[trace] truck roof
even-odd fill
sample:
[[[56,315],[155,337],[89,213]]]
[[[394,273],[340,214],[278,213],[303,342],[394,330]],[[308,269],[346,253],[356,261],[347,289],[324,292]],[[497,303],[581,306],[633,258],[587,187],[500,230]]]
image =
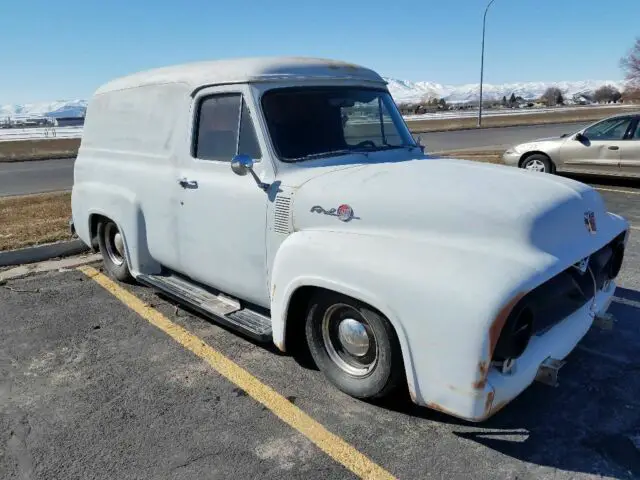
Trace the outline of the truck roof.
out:
[[[112,91],[151,85],[171,83],[182,83],[194,89],[207,85],[260,82],[283,80],[312,80],[320,78],[343,80],[355,80],[386,85],[385,80],[371,69],[345,62],[327,59],[304,57],[255,57],[205,61],[174,65],[140,72],[114,79],[98,88],[96,95]]]

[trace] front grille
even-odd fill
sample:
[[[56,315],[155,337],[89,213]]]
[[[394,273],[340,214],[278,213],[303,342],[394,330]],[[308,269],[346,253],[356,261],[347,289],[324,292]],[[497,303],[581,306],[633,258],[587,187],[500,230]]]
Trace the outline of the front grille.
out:
[[[590,269],[583,273],[573,265],[534,289],[522,298],[513,309],[507,321],[516,319],[515,315],[527,308],[531,311],[533,319],[532,335],[540,335],[578,310],[593,299],[597,292],[603,289],[606,281],[610,279],[610,272],[614,271],[615,253],[623,247],[625,233],[623,233],[590,256],[588,265]],[[504,331],[501,334],[500,342],[509,344],[510,340],[506,338],[503,342],[502,335],[510,335]],[[494,352],[494,360],[499,360]]]
[[[533,290],[520,301],[528,305],[532,310],[534,317],[534,323],[533,334],[539,334],[547,330],[581,308],[588,302],[603,288],[605,283],[609,278],[608,274],[615,246],[620,244],[624,239],[624,233],[613,240],[590,256],[588,265],[590,269],[583,273],[575,267],[570,267]]]

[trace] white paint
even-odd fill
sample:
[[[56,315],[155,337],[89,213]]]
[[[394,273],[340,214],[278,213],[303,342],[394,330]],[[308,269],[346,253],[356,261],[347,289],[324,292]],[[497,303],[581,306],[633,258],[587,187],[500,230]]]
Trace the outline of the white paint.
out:
[[[290,57],[259,57],[197,62],[154,69],[116,79],[98,88],[96,95],[112,91],[149,85],[180,83],[193,90],[204,85],[214,85],[234,83],[282,81],[284,79],[291,81],[313,78],[340,79],[355,79],[363,82],[384,83],[383,78],[373,71],[356,65],[338,61],[312,58]]]
[[[269,88],[297,85],[371,85],[374,73],[335,78],[334,63],[284,61],[253,65],[246,82],[208,87],[192,97],[195,89],[212,82],[212,65],[173,67],[161,74],[135,76],[112,82],[90,101],[85,124],[85,137],[75,164],[72,208],[76,231],[83,241],[90,243],[90,214],[99,213],[114,220],[123,234],[128,261],[133,275],[158,273],[163,265],[236,297],[271,309],[274,343],[284,349],[286,323],[303,321],[286,315],[290,297],[301,286],[329,288],[371,304],[391,321],[399,338],[410,391],[415,402],[424,405],[434,402],[454,415],[475,420],[484,418],[488,394],[507,401],[531,383],[531,374],[543,360],[542,353],[565,355],[584,334],[591,318],[582,309],[533,342],[522,359],[522,372],[506,377],[494,370],[484,391],[472,387],[483,378],[478,363],[489,361],[489,328],[499,313],[518,293],[529,291],[598,249],[629,226],[623,218],[606,212],[601,196],[589,186],[563,177],[535,175],[518,169],[422,155],[417,147],[291,163],[276,159],[258,99]],[[194,160],[190,153],[195,105],[198,95],[230,91],[242,92],[251,112],[263,157],[253,165],[259,180],[273,185],[265,194],[249,176],[234,175],[228,162]],[[311,211],[316,205],[328,210],[344,203],[351,205],[357,218],[343,223],[337,217]],[[219,64],[214,77],[220,81],[239,78],[239,64]],[[598,218],[598,234],[590,235],[584,227],[584,211],[592,210]],[[183,189],[177,182],[180,177],[199,182],[198,189]],[[279,80],[264,81],[265,72],[276,72]],[[597,301],[603,308],[610,293],[602,292]],[[138,119],[164,117],[171,120],[142,122]],[[370,72],[354,66],[355,72]]]

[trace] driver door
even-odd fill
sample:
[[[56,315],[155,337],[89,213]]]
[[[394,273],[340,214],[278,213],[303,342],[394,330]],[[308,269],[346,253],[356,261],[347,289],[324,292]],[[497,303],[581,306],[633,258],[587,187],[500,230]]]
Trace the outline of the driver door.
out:
[[[193,105],[191,150],[187,149],[181,155],[175,187],[181,200],[178,209],[180,267],[182,273],[197,281],[237,298],[262,306],[269,306],[269,296],[266,263],[266,226],[268,195],[256,185],[251,176],[239,176],[231,170],[231,160],[237,153],[249,155],[254,161],[254,170],[261,179],[271,181],[274,169],[258,139],[254,105],[248,86],[231,85],[203,90],[194,98]]]
[[[579,172],[597,174],[620,174],[621,149],[633,121],[633,117],[629,117],[618,117],[606,119],[589,127],[582,132],[582,137],[573,137],[566,142],[561,149],[561,154],[564,166],[569,170]]]

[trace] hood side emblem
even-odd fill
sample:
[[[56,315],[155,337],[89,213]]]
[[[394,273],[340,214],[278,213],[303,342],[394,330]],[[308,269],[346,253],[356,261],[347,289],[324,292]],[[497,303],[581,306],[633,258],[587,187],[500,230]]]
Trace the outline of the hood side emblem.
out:
[[[584,213],[584,220],[585,226],[589,232],[590,233],[595,234],[597,230],[596,220],[595,217],[595,213],[592,211],[588,211]]]
[[[355,217],[353,209],[347,204],[341,204],[337,209],[333,208],[326,210],[322,207],[318,205],[313,206],[310,211],[313,212],[336,217],[343,222],[347,222],[354,219],[359,219],[359,217]]]

